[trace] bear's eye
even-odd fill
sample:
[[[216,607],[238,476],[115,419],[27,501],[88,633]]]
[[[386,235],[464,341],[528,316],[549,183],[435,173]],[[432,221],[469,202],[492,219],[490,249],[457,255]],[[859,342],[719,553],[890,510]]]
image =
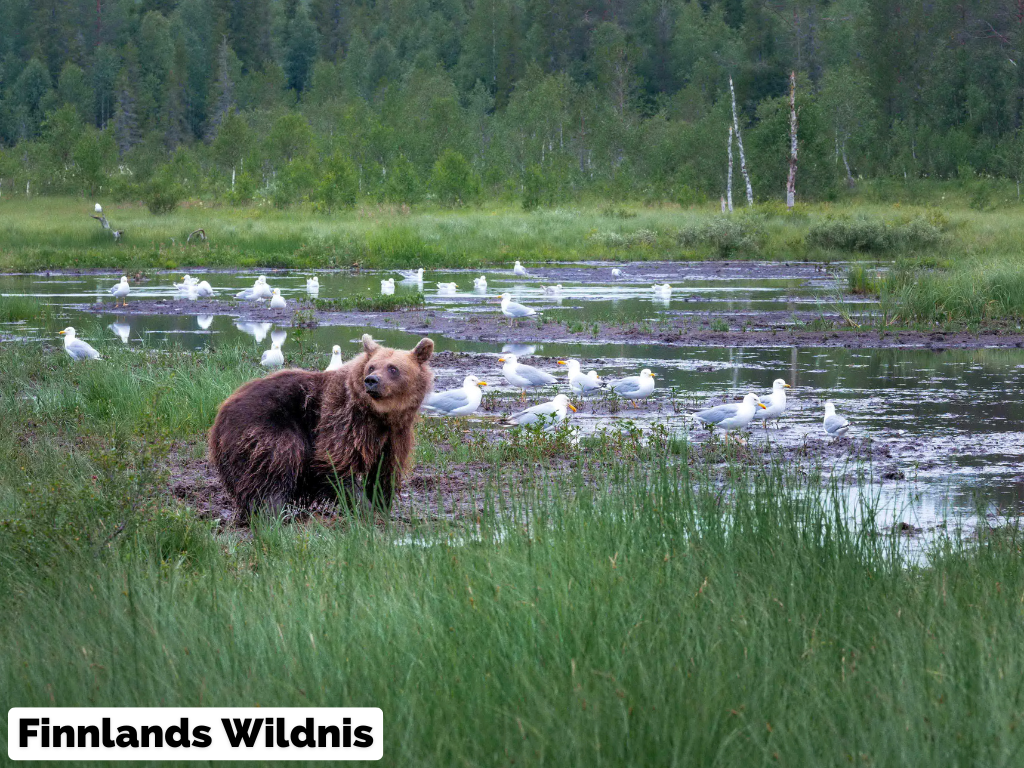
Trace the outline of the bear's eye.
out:
[[[399,373],[397,367],[391,364],[388,368],[389,373],[393,376],[397,377]]]
[[[372,373],[375,369],[375,367],[376,366],[372,365],[368,367],[367,371],[368,373]]]

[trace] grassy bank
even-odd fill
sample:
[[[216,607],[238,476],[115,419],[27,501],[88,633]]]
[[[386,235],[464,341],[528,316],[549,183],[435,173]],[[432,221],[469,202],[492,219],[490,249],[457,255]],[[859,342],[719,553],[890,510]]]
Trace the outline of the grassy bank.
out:
[[[384,529],[357,522],[262,525],[250,537],[218,533],[167,492],[167,471],[178,450],[195,451],[222,397],[256,374],[253,350],[242,344],[202,354],[145,354],[112,348],[103,365],[75,365],[60,352],[9,346],[0,361],[0,611],[0,687],[10,705],[364,705],[384,708],[387,764],[684,765],[1014,764],[1022,753],[1024,573],[1020,542],[1003,537],[937,552],[927,569],[903,561],[891,537],[848,529],[842,491],[767,462],[731,463],[722,485],[678,442],[608,463],[597,484],[555,469],[555,457],[514,446],[487,458],[483,509],[476,520]],[[442,463],[446,424],[435,422],[421,431],[420,462]],[[290,358],[307,365],[319,354],[295,334]]]
[[[127,232],[119,245],[89,217],[92,203],[80,199],[39,197],[0,200],[0,271],[58,268],[175,269],[189,266],[338,268],[358,263],[367,268],[448,268],[508,265],[517,258],[527,263],[589,259],[626,260],[736,258],[833,260],[845,250],[865,249],[883,256],[943,247],[949,222],[925,208],[904,210],[880,204],[802,206],[792,215],[776,203],[740,210],[728,219],[711,207],[683,209],[677,206],[586,206],[529,212],[508,205],[456,210],[364,207],[329,217],[300,208],[205,206],[196,201],[165,216],[154,216],[140,205],[109,205],[104,212],[114,226]],[[837,217],[843,222],[850,218],[853,234],[837,239]],[[190,232],[202,227],[210,240],[185,244]],[[856,232],[871,229],[873,239],[865,244]]]

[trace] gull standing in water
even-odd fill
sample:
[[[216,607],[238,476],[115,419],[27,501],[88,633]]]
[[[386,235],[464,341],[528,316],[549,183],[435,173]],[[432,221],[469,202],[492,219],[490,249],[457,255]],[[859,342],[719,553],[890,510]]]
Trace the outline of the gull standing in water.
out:
[[[779,419],[786,409],[787,405],[787,397],[785,392],[785,388],[792,388],[781,378],[773,381],[773,392],[765,398],[762,402],[766,407],[762,410],[756,410],[754,420],[763,420],[766,430],[770,419],[776,419],[777,424]]]
[[[340,345],[334,345],[332,348],[332,355],[329,363],[324,372],[330,372],[342,368],[343,364]]]
[[[672,293],[672,286],[667,283],[660,285],[655,283],[652,287],[655,295],[661,297],[670,297]]]
[[[480,277],[474,279],[474,290],[479,291],[486,292],[488,285],[487,280],[485,276],[481,275]]]
[[[58,333],[64,336],[64,346],[65,350],[69,356],[76,360],[91,359],[101,359],[99,354],[93,347],[83,340],[76,338],[76,332],[74,328],[69,326]]]
[[[836,413],[835,405],[830,401],[825,401],[825,413],[823,421],[823,427],[826,434],[836,438],[844,437],[847,433],[850,425],[847,419],[841,416]]]
[[[273,296],[270,303],[270,307],[273,309],[286,309],[286,301],[280,293],[280,289],[274,287],[273,292]]]
[[[571,391],[575,394],[580,396],[589,394],[603,388],[604,384],[594,370],[590,371],[589,374],[583,374],[580,367],[580,363],[576,360],[570,360],[568,361],[558,361],[558,365],[566,365],[568,368],[568,379]]]
[[[741,403],[724,404],[698,412],[692,416],[709,427],[718,427],[727,432],[745,427],[752,421],[757,408],[765,409],[758,396],[753,393],[748,393]]]
[[[611,388],[618,394],[634,402],[641,399],[648,399],[655,389],[655,378],[650,369],[643,369],[638,376],[627,377],[616,381],[611,384]]]
[[[502,370],[505,379],[512,385],[521,389],[523,398],[525,398],[525,389],[530,388],[538,388],[557,384],[557,379],[552,375],[542,371],[535,367],[519,363],[515,354],[506,354],[497,361],[504,364]]]
[[[235,299],[254,300],[263,300],[272,296],[272,292],[266,281],[265,276],[260,275],[251,288],[244,289],[236,294]]]
[[[457,286],[456,282],[439,282],[437,285],[437,289],[438,295],[443,295],[450,296],[456,294]]]
[[[398,270],[398,274],[402,276],[402,282],[412,282],[423,283],[424,269],[419,267],[417,270]]]
[[[539,423],[545,423],[544,431],[552,431],[563,421],[568,417],[568,410],[576,411],[575,407],[570,403],[567,396],[563,394],[557,394],[551,401],[539,404],[526,409],[503,420],[503,424],[515,426],[526,426]]]
[[[209,298],[213,296],[214,292],[209,282],[205,280],[201,280],[195,287],[195,296],[203,298]]]
[[[318,277],[314,275],[306,280],[306,289],[308,293],[313,294],[317,294],[320,288],[319,283]]]
[[[501,311],[503,315],[509,318],[510,327],[516,319],[536,315],[536,310],[514,301],[509,293],[504,293],[501,297]]]
[[[545,295],[556,296],[561,295],[562,291],[562,286],[563,285],[559,284],[554,286],[548,286],[544,287],[544,291]]]
[[[477,410],[482,400],[482,392],[481,387],[487,386],[487,382],[482,381],[475,376],[471,375],[464,378],[463,387],[451,390],[431,393],[424,401],[421,407],[422,410],[448,416],[463,416],[471,414]]]
[[[513,271],[515,275],[525,277],[529,275],[519,260],[516,260]]]
[[[271,349],[263,352],[260,363],[264,367],[269,369],[282,367],[284,364],[283,354],[281,350],[281,344],[273,341]]]
[[[123,301],[123,306],[127,307],[126,300],[127,296],[129,295],[130,289],[127,276],[122,276],[119,283],[116,284],[110,288],[110,293],[114,295],[115,299],[119,299]],[[115,301],[115,307],[118,305]]]

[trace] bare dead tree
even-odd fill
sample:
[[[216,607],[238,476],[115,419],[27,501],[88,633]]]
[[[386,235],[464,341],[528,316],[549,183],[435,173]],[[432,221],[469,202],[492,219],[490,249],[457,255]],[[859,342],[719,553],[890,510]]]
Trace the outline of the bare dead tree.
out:
[[[728,132],[728,149],[727,186],[727,194],[726,199],[728,212],[733,213],[733,199],[732,195],[733,177],[733,127],[730,126]]]
[[[752,188],[745,158],[745,154],[738,119],[738,114],[736,104],[735,91],[732,79],[730,75],[729,81],[732,105],[733,127],[739,152],[741,172],[745,183],[747,202],[748,206],[753,206],[753,197]]]
[[[204,229],[200,228],[190,233],[186,240],[186,244],[190,244],[191,241],[194,236],[197,236],[198,240],[205,242],[209,240],[208,239]]]
[[[795,203],[795,182],[797,170],[797,160],[798,146],[797,131],[798,125],[795,101],[796,82],[795,77],[795,71],[792,71],[790,81],[790,149],[789,171],[787,185],[787,209],[792,210]]]

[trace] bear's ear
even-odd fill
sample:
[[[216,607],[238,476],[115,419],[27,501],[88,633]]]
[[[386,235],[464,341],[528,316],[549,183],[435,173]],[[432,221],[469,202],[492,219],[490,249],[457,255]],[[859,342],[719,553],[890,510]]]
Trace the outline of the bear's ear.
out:
[[[369,355],[372,355],[380,346],[375,342],[370,334],[364,334],[361,339],[363,344],[364,351]]]
[[[430,338],[423,338],[417,345],[412,352],[413,356],[421,365],[427,362],[433,354],[434,344]]]

